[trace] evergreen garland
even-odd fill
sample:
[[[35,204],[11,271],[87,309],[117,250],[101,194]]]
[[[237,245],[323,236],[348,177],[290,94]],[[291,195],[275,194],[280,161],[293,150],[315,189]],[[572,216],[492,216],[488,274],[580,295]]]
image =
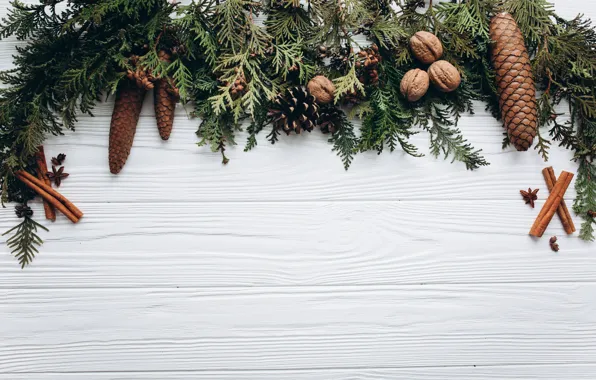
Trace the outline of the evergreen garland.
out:
[[[413,156],[422,156],[409,138],[416,133],[428,132],[431,154],[457,160],[472,170],[490,164],[464,137],[457,126],[462,113],[473,113],[473,101],[482,100],[499,119],[493,68],[489,62],[490,40],[488,31],[491,17],[499,11],[509,11],[520,26],[532,59],[535,79],[541,95],[538,101],[541,126],[534,147],[546,161],[551,143],[573,150],[578,166],[574,209],[584,220],[579,237],[593,241],[596,204],[596,168],[593,161],[596,150],[596,33],[590,21],[580,16],[569,21],[558,16],[546,0],[465,0],[437,3],[424,10],[424,0],[192,0],[187,6],[163,0],[42,0],[33,6],[15,0],[7,17],[0,22],[0,40],[14,35],[28,44],[17,48],[14,69],[0,72],[0,81],[6,85],[0,92],[0,178],[2,202],[25,202],[34,196],[13,175],[19,169],[35,171],[33,155],[48,134],[59,135],[66,129],[74,130],[79,113],[91,115],[96,103],[114,92],[131,67],[130,56],[139,56],[138,64],[159,77],[172,77],[183,101],[194,104],[193,116],[199,117],[199,144],[221,153],[224,164],[226,146],[236,144],[235,135],[246,124],[248,135],[245,151],[256,147],[258,133],[266,133],[270,143],[282,138],[269,113],[276,97],[292,88],[303,88],[316,75],[325,75],[336,84],[335,101],[323,110],[334,117],[329,140],[347,170],[356,152],[400,149]],[[411,57],[407,39],[419,29],[434,32],[444,44],[445,59],[458,68],[464,81],[456,92],[445,94],[432,89],[421,100],[410,104],[400,93],[400,80],[410,68],[427,68]],[[10,242],[29,254],[40,241],[29,234],[37,224],[27,216]],[[554,107],[564,100],[569,104],[569,122],[560,123]],[[158,58],[159,49],[177,47],[170,63]],[[373,69],[363,66],[363,56],[379,58]],[[360,131],[356,131],[351,121],[354,117],[362,120]],[[27,264],[33,255],[25,254],[22,264]],[[362,35],[369,43],[358,44]],[[263,14],[264,23],[255,22]]]

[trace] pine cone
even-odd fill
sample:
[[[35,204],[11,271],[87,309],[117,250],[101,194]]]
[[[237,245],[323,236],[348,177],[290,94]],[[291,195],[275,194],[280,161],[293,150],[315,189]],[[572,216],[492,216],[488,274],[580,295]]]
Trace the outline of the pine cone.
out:
[[[155,81],[154,102],[154,106],[158,129],[162,140],[168,140],[172,131],[174,120],[175,109],[178,99],[175,94],[175,90],[172,87],[170,78],[161,78]],[[159,58],[163,61],[170,62],[170,56],[163,50],[159,52]]]
[[[333,134],[341,127],[343,112],[336,107],[325,107],[320,110],[320,115],[317,121],[317,125],[320,128],[321,132],[326,134],[329,133]]]
[[[532,75],[532,69],[529,56],[524,43],[523,36],[513,17],[507,13],[500,13],[492,18],[490,26],[490,39],[495,42],[492,48],[492,59],[496,74],[497,89],[502,117],[510,140],[517,150],[524,151],[530,147],[536,134],[537,124],[537,106],[535,96],[536,91]]]
[[[141,111],[146,90],[137,86],[131,82],[127,82],[120,87],[117,93],[111,123],[109,139],[109,164],[111,173],[118,174],[124,165],[129,155],[132,146],[137,125]]]
[[[358,70],[359,80],[364,84],[376,84],[378,81],[378,65],[382,59],[377,45],[372,43],[371,47],[360,51],[356,62],[356,67]]]
[[[315,97],[307,93],[303,88],[296,87],[287,91],[286,96],[278,95],[274,101],[272,107],[269,111],[269,115],[272,119],[272,122],[276,128],[281,129],[289,135],[293,131],[298,134],[303,130],[312,131],[319,116],[318,112],[319,108],[315,101]]]
[[[360,92],[360,91],[353,89],[345,94],[342,98],[342,104],[349,107],[352,107],[361,103],[364,101],[364,98]]]

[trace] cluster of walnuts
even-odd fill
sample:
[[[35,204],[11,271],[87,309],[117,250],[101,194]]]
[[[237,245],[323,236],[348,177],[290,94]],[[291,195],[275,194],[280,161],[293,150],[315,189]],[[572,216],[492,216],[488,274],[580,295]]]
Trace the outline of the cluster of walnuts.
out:
[[[410,48],[414,56],[421,62],[426,65],[431,64],[428,68],[428,72],[417,68],[409,71],[405,74],[400,84],[400,92],[411,102],[417,101],[425,95],[429,87],[429,82],[432,82],[441,92],[451,92],[458,88],[461,82],[461,76],[458,70],[450,63],[444,60],[438,60],[443,54],[443,47],[440,41],[434,34],[424,31],[419,31],[412,36],[410,40]]]

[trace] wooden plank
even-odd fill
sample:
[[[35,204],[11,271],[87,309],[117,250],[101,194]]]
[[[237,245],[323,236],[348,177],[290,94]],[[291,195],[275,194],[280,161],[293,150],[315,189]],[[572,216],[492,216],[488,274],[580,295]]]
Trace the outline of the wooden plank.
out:
[[[76,227],[61,217],[56,223],[46,223],[52,231],[39,233],[46,242],[31,268],[22,271],[0,242],[0,288],[41,287],[140,287],[257,286],[374,284],[465,283],[548,281],[596,281],[596,269],[593,246],[574,237],[565,236],[561,223],[553,221],[545,236],[558,235],[561,250],[558,254],[550,250],[547,239],[531,239],[527,232],[543,202],[531,209],[521,201],[487,201],[479,203],[463,201],[443,202],[421,201],[397,202],[282,202],[107,204],[79,204],[86,216]],[[18,221],[14,214],[0,220],[0,231],[7,230]],[[42,213],[41,204],[34,204],[35,213]]]
[[[111,372],[93,373],[89,372],[67,373],[12,373],[4,375],[0,374],[0,380],[77,380],[81,379],[90,380],[161,380],[165,379],[172,380],[278,380],[282,379],[303,380],[354,380],[358,379],[379,380],[427,380],[446,379],[469,380],[501,380],[505,379],[524,380],[559,380],[563,379],[584,380],[593,380],[593,375],[596,371],[596,364],[580,364],[576,365],[528,365],[494,366],[485,367],[472,365],[466,366],[409,368],[319,369],[258,371],[195,371],[151,372]]]
[[[255,200],[284,201],[324,200],[498,200],[507,199],[520,202],[519,189],[541,188],[540,197],[546,197],[547,189],[540,171],[547,165],[553,165],[558,174],[561,170],[577,171],[576,163],[571,162],[571,152],[553,148],[551,161],[547,164],[534,152],[501,151],[500,147],[490,156],[491,166],[473,172],[465,170],[463,165],[429,157],[415,158],[399,153],[378,155],[371,152],[358,155],[349,171],[345,172],[339,159],[332,151],[324,136],[318,133],[286,140],[272,146],[265,141],[254,152],[244,153],[241,148],[229,149],[227,153],[231,160],[227,166],[221,165],[221,155],[196,146],[194,121],[182,134],[175,133],[170,142],[162,142],[153,121],[140,125],[131,155],[122,173],[116,177],[109,173],[107,159],[109,120],[91,119],[76,132],[49,141],[46,145],[48,158],[63,152],[67,154],[66,169],[71,174],[60,189],[75,202],[240,201]],[[496,132],[492,143],[477,147],[496,146],[495,141],[500,141],[500,127],[495,126]],[[417,136],[420,147],[428,146],[427,136]],[[574,199],[575,191],[572,186],[566,195],[566,199]]]
[[[261,370],[294,369],[447,366],[545,364],[591,364],[596,354],[596,305],[593,301],[596,283],[541,284],[448,285],[365,287],[358,286],[320,287],[173,289],[28,289],[0,290],[0,321],[0,372],[154,371]]]

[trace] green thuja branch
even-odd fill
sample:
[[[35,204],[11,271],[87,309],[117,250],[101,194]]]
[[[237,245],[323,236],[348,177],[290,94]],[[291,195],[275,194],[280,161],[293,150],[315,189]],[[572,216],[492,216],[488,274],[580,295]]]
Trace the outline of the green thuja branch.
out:
[[[436,157],[442,154],[445,158],[452,156],[452,162],[457,161],[463,162],[469,170],[477,169],[482,166],[486,166],[490,164],[480,154],[481,150],[476,150],[463,137],[459,129],[455,127],[455,123],[450,118],[448,110],[443,109],[436,105],[427,105],[424,109],[424,113],[427,117],[429,122],[422,120],[425,129],[429,132],[431,144],[430,150],[432,155]]]
[[[357,139],[355,135],[353,125],[349,121],[344,113],[341,111],[341,119],[336,131],[332,135],[329,140],[333,145],[333,149],[342,160],[345,170],[348,170],[356,151]]]
[[[29,207],[25,205],[15,206],[16,213],[19,218],[23,218],[23,221],[3,234],[2,236],[13,234],[7,241],[7,247],[12,250],[11,252],[17,259],[22,268],[31,263],[37,253],[39,252],[37,247],[41,246],[43,243],[42,239],[37,235],[38,229],[42,229],[48,232],[48,229],[34,220],[32,218],[33,213]]]
[[[408,110],[404,109],[402,103],[393,101],[397,99],[397,95],[388,89],[374,89],[370,96],[370,104],[371,112],[366,115],[362,122],[361,137],[358,145],[359,151],[375,150],[380,154],[386,146],[393,152],[399,145],[405,153],[415,156],[420,156],[415,146],[408,142],[409,138],[417,132],[413,132],[413,119],[412,115]]]

